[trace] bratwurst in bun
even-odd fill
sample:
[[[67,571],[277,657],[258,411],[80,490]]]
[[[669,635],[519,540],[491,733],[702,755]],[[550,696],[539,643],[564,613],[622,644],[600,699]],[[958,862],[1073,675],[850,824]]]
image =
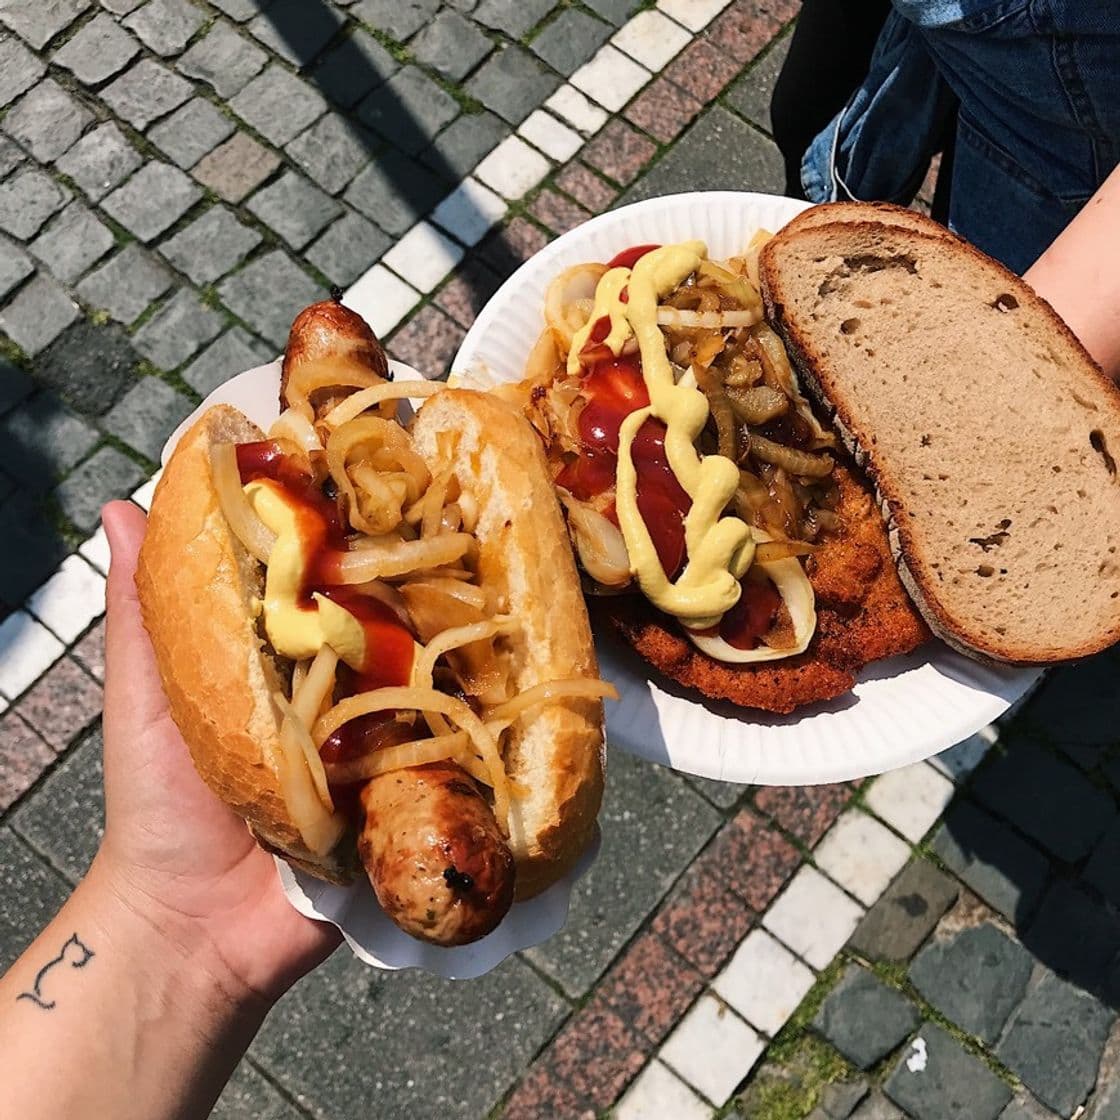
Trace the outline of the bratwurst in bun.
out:
[[[175,720],[204,781],[246,821],[261,845],[321,879],[344,883],[363,866],[384,911],[407,933],[437,945],[465,944],[493,931],[513,902],[545,890],[573,866],[593,835],[602,793],[602,698],[615,692],[599,678],[575,565],[539,442],[524,419],[495,398],[427,382],[393,383],[380,344],[362,318],[335,301],[310,306],[294,322],[283,366],[279,418],[267,436],[237,410],[224,405],[209,409],[179,443],[156,490],[137,576],[141,605]],[[409,429],[396,418],[402,398],[427,398]]]

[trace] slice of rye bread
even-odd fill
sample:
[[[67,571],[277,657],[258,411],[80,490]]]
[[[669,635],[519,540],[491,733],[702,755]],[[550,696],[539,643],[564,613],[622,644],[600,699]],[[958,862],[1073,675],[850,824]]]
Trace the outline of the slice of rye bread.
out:
[[[782,236],[837,222],[863,222],[871,220],[893,227],[900,227],[928,235],[956,241],[962,240],[944,226],[921,213],[889,203],[844,201],[815,205],[801,212],[781,229]]]
[[[926,233],[921,224],[848,220],[786,229],[765,246],[759,265],[768,317],[781,334],[807,388],[831,415],[848,448],[873,479],[903,583],[933,631],[958,650],[982,660],[1035,665],[1076,658],[1105,648],[1120,639],[1120,481],[1113,456],[1120,456],[1120,390],[1107,379],[1051,307],[1020,279],[957,237]]]

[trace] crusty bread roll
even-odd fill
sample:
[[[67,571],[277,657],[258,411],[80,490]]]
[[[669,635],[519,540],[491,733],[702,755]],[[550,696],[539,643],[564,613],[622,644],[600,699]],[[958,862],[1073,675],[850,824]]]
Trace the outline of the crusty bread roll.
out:
[[[151,639],[171,714],[187,745],[198,772],[217,795],[245,819],[261,844],[325,880],[344,883],[355,865],[345,852],[320,859],[307,849],[285,806],[277,773],[281,752],[278,715],[270,697],[274,691],[289,692],[290,666],[271,654],[250,605],[263,594],[264,570],[232,534],[211,481],[210,446],[220,442],[251,442],[265,435],[238,410],[222,404],[211,409],[184,435],[165,469],[154,494],[136,576],[144,624]]]
[[[272,653],[251,611],[263,588],[264,567],[248,555],[228,526],[211,481],[210,444],[260,440],[264,435],[235,409],[221,405],[208,411],[181,441],[165,470],[154,496],[137,576],[141,605],[173,716],[206,783],[246,820],[262,845],[322,879],[344,882],[356,865],[353,834],[348,834],[329,856],[317,859],[306,847],[287,810],[276,771],[280,761],[279,718],[269,694],[290,691],[290,665]],[[559,508],[538,443],[527,422],[507,406],[478,392],[447,390],[428,400],[414,423],[415,446],[435,473],[441,465],[440,432],[454,433],[451,453],[462,488],[477,501],[481,581],[523,625],[513,636],[515,693],[551,680],[598,676],[585,606]],[[563,699],[533,710],[514,725],[505,757],[507,775],[528,794],[512,803],[510,846],[517,862],[517,898],[532,897],[564,875],[584,851],[593,833],[603,788],[601,701]]]
[[[931,628],[952,646],[981,660],[1035,665],[1085,656],[1120,640],[1120,485],[1114,456],[1120,455],[1120,390],[1106,378],[1055,312],[1018,277],[930,220],[884,208],[848,204],[806,212],[764,247],[759,267],[767,310],[807,388],[834,416],[838,431],[876,486],[902,581]]]
[[[440,460],[439,433],[455,433],[451,454],[458,464],[470,463],[470,470],[459,470],[460,484],[478,503],[480,514],[475,532],[480,548],[479,570],[483,584],[498,590],[504,613],[512,614],[522,625],[514,634],[513,686],[517,693],[551,679],[599,676],[587,614],[567,533],[539,439],[519,413],[499,399],[471,391],[450,389],[427,400],[413,424],[414,445],[430,464]],[[535,719],[523,720],[512,729],[506,759],[510,774],[529,787],[528,796],[512,803],[510,844],[517,864],[516,898],[532,897],[570,870],[591,839],[603,792],[603,713],[601,701],[569,700],[547,706]]]

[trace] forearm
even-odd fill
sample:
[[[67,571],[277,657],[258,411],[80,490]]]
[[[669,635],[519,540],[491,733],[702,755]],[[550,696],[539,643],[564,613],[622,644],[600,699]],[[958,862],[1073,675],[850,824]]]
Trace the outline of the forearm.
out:
[[[205,944],[130,907],[113,889],[96,865],[61,911],[0,982],[0,1115],[42,1120],[98,1120],[102,1118],[163,1120],[205,1117],[260,1024],[268,1007],[230,978]]]
[[[1058,312],[1105,371],[1115,379],[1120,379],[1120,214],[1120,168],[1117,168],[1071,223],[1027,272],[1025,278]]]

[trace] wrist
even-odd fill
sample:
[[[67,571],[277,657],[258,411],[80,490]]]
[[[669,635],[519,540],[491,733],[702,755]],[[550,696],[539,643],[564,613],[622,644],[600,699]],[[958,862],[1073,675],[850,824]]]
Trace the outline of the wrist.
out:
[[[276,996],[253,987],[229,965],[205,920],[179,912],[165,903],[138,878],[115,866],[112,860],[100,853],[74,895],[75,901],[81,905],[106,945],[135,963],[137,978],[155,998],[177,1008],[187,1006],[201,1030],[217,1038],[243,1024],[252,1032],[264,1018]]]

